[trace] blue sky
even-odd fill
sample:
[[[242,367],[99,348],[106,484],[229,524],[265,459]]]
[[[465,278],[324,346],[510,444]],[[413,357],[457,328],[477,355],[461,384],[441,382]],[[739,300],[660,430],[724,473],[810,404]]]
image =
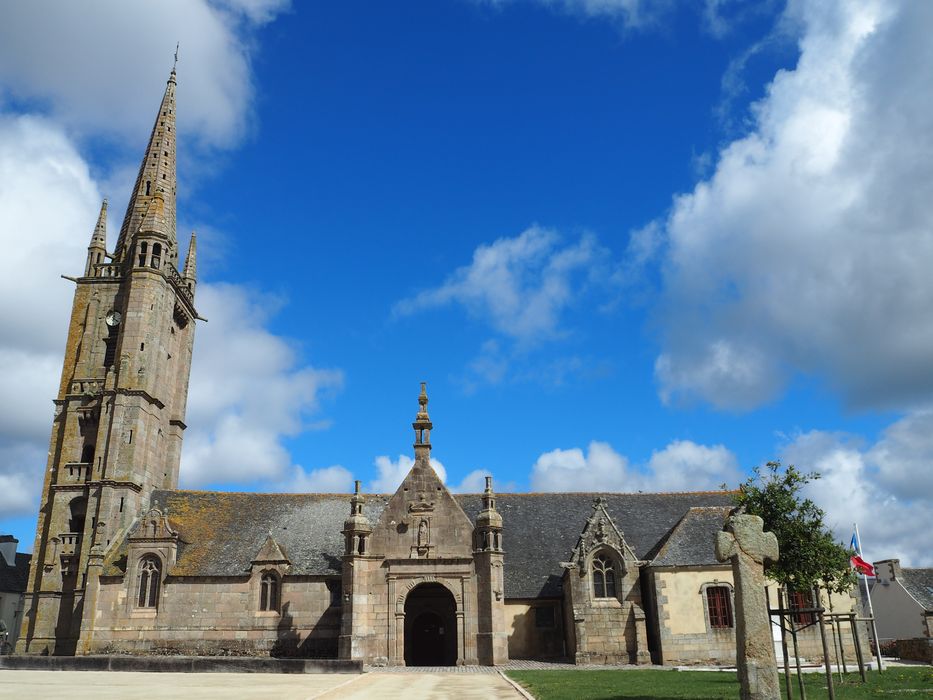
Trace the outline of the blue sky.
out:
[[[930,565],[933,539],[921,526],[933,516],[933,296],[932,169],[931,51],[919,30],[933,19],[924,4],[712,1],[689,3],[563,0],[300,3],[277,0],[197,1],[146,7],[102,2],[51,12],[40,2],[8,9],[0,42],[0,233],[16,252],[4,262],[3,405],[0,420],[0,527],[30,544],[72,290],[58,275],[79,272],[101,197],[111,198],[111,246],[179,40],[179,238],[198,230],[201,313],[210,321],[198,327],[181,485],[229,490],[348,491],[355,477],[371,490],[393,490],[409,464],[418,381],[428,381],[435,455],[451,489],[476,491],[485,472],[509,490],[693,490],[736,484],[756,465],[777,457],[825,475],[810,489],[844,542],[858,516],[867,556]]]

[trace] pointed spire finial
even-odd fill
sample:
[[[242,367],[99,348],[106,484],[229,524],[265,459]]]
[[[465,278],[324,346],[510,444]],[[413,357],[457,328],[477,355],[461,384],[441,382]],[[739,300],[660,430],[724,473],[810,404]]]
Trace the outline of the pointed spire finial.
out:
[[[197,257],[196,232],[192,230],[189,242],[188,250],[185,262],[183,277],[192,285],[196,282],[197,274]]]
[[[180,42],[176,42],[176,49],[174,55],[174,59],[172,71],[173,75],[176,72]]]
[[[98,219],[90,240],[88,248],[88,254],[85,271],[85,276],[93,276],[96,265],[104,263],[106,255],[106,232],[108,200],[104,197],[101,207]]]
[[[426,459],[431,448],[430,441],[430,433],[433,427],[427,410],[428,398],[426,390],[426,382],[421,382],[421,388],[418,400],[419,408],[416,418],[412,425],[415,431],[415,445],[416,459]]]
[[[163,233],[167,236],[169,249],[165,259],[177,260],[176,223],[176,126],[175,94],[176,84],[175,70],[173,65],[139,169],[133,191],[129,200],[113,256],[115,261],[125,260],[133,245],[135,236],[154,196],[161,191],[164,201],[164,220],[166,225]]]

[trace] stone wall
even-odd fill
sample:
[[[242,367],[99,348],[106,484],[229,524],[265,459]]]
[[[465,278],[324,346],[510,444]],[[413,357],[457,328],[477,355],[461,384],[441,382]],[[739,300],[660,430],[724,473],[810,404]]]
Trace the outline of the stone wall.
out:
[[[652,622],[660,647],[657,651],[657,661],[665,665],[688,664],[715,664],[732,665],[736,663],[735,628],[711,628],[706,607],[706,587],[712,585],[722,585],[732,589],[732,570],[724,567],[711,567],[702,569],[672,569],[649,572],[648,578],[656,608],[656,616]]]
[[[566,657],[563,614],[561,600],[507,600],[505,606],[505,616],[508,633],[508,655],[510,659],[561,659]]]
[[[340,597],[332,592],[335,582],[319,577],[286,576],[282,580],[279,610],[260,612],[258,575],[233,578],[167,578],[162,585],[156,609],[137,608],[135,591],[130,592],[123,578],[102,578],[98,599],[98,610],[88,653],[135,653],[234,654],[293,656],[316,658],[336,657],[340,615]]]
[[[926,663],[933,664],[933,639],[929,638],[918,638],[914,639],[897,640],[896,645],[898,657],[903,660],[921,661]]]

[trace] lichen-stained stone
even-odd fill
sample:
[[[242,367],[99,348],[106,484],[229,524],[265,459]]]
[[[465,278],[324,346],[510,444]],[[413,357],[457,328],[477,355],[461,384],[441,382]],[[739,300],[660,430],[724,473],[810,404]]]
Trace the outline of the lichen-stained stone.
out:
[[[779,555],[777,538],[772,532],[763,532],[763,521],[760,517],[743,513],[738,513],[730,516],[715,542],[715,554],[720,561],[731,560],[735,585],[737,661],[742,700],[780,700],[777,666],[765,593],[767,581],[764,572],[765,562],[777,560]]]

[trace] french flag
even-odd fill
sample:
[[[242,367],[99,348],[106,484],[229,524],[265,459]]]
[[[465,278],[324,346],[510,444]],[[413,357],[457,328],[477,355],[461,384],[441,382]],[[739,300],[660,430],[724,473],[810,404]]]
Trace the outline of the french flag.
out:
[[[862,558],[860,554],[860,545],[857,536],[854,532],[850,544],[850,550],[854,551],[850,559],[851,565],[861,574],[868,576],[875,576],[875,572],[873,566]]]

